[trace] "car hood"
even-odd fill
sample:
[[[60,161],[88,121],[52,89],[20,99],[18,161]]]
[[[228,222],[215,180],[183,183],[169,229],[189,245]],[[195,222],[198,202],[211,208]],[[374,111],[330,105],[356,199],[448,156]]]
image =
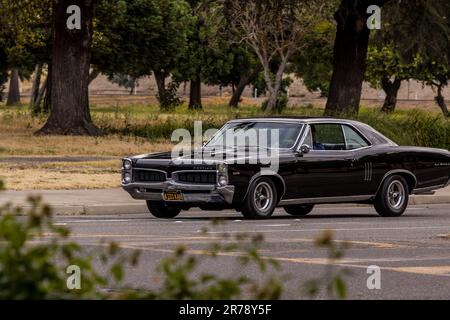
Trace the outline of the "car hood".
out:
[[[195,167],[198,170],[211,168],[217,164],[222,162],[233,163],[245,163],[250,162],[254,164],[262,163],[267,164],[269,160],[271,161],[275,161],[281,157],[285,157],[293,154],[292,150],[286,149],[277,149],[279,150],[254,147],[254,148],[233,149],[216,151],[212,149],[203,148],[180,156],[172,155],[172,152],[164,152],[160,153],[146,154],[129,158],[132,160],[135,167],[150,167],[179,166]]]

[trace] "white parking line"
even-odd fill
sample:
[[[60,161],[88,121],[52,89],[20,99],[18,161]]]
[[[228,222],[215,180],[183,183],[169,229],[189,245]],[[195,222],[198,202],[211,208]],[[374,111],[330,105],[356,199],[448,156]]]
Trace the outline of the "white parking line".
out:
[[[105,219],[101,220],[93,219],[90,219],[86,220],[70,220],[64,223],[87,223],[106,222],[128,222],[135,221],[137,220],[127,219]],[[61,223],[59,222],[58,222],[56,223]]]
[[[333,231],[361,231],[382,230],[409,230],[432,229],[445,229],[449,230],[450,226],[430,226],[428,227],[395,227],[373,228],[349,228],[333,229]],[[326,230],[324,229],[286,229],[282,230],[278,229],[272,230],[252,230],[230,231],[224,231],[231,234],[236,233],[240,233],[244,232],[249,233],[261,233],[261,232],[265,233],[284,232],[316,232]],[[220,234],[225,232],[209,231],[205,233],[212,234]]]

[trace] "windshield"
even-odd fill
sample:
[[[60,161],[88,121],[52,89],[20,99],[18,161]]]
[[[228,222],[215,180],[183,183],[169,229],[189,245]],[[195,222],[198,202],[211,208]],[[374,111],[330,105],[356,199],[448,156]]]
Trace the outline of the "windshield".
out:
[[[291,148],[295,145],[303,126],[302,124],[291,123],[265,122],[242,122],[238,123],[229,123],[221,130],[205,145],[206,147],[223,148],[261,147],[270,148]]]

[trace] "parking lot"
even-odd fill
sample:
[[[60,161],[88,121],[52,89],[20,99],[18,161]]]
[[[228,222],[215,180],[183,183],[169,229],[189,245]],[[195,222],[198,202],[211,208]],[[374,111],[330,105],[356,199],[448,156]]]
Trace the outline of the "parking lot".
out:
[[[243,220],[239,214],[230,211],[218,212],[203,212],[193,210],[183,213],[174,220],[158,220],[145,213],[108,216],[57,216],[55,223],[69,227],[72,231],[72,239],[86,247],[99,246],[102,239],[118,242],[126,250],[141,250],[140,266],[126,269],[126,284],[135,287],[154,287],[158,281],[154,270],[161,259],[170,255],[180,243],[186,246],[191,254],[201,259],[198,272],[203,273],[207,272],[227,276],[242,274],[256,278],[261,277],[254,266],[244,268],[237,263],[236,257],[239,253],[224,252],[213,260],[203,250],[212,244],[227,241],[226,235],[261,235],[265,238],[259,253],[265,258],[271,258],[280,264],[281,270],[268,270],[284,279],[285,287],[283,298],[292,299],[308,298],[304,292],[305,281],[323,277],[330,264],[326,249],[315,246],[314,240],[326,230],[333,230],[336,244],[347,244],[343,258],[332,263],[333,272],[346,270],[347,298],[354,299],[450,299],[450,205],[411,205],[402,218],[380,218],[371,207],[353,206],[327,206],[317,207],[312,214],[301,218],[289,216],[279,208],[271,219],[255,221]],[[379,266],[381,271],[381,289],[368,289],[367,280],[370,275],[367,271],[368,266]],[[328,298],[326,290],[321,292],[318,298]],[[211,223],[216,218],[220,218],[222,222],[218,224]]]

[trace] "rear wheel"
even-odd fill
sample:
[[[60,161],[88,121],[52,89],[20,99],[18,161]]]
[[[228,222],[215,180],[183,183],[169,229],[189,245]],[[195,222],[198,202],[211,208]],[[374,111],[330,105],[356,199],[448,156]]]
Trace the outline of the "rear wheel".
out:
[[[170,206],[162,202],[148,201],[147,202],[147,206],[149,210],[152,215],[158,218],[169,219],[173,218],[179,215],[181,211],[181,208]]]
[[[262,219],[270,217],[273,213],[276,207],[277,203],[277,190],[274,182],[269,178],[264,177],[260,177],[253,182],[250,187],[247,196],[245,200],[241,211],[244,216],[249,219]]]
[[[304,216],[308,214],[313,210],[314,206],[313,204],[302,204],[300,205],[293,205],[285,206],[284,208],[287,213],[294,216]]]
[[[379,215],[385,217],[398,217],[402,215],[405,211],[407,207],[409,198],[409,193],[408,186],[405,179],[402,177],[397,175],[393,175],[385,179],[375,199],[374,206]]]

